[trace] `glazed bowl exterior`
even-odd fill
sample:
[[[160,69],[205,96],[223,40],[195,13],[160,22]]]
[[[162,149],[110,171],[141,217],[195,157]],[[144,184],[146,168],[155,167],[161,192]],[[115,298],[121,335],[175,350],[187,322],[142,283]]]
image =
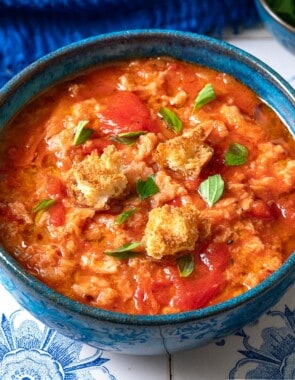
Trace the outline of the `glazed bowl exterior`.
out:
[[[287,23],[283,20],[271,9],[266,0],[256,0],[256,7],[258,11],[260,17],[266,27],[272,34],[286,49],[295,54],[295,27]]]
[[[192,348],[218,339],[236,331],[259,316],[278,301],[295,280],[295,253],[293,253],[280,269],[258,286],[240,296],[217,305],[194,311],[160,316],[128,315],[89,307],[67,298],[50,289],[24,271],[2,247],[0,253],[0,279],[5,288],[14,296],[19,303],[41,321],[52,328],[71,338],[83,341],[99,348],[120,353],[147,355],[170,353]],[[295,135],[295,94],[293,89],[274,71],[252,56],[224,42],[195,34],[170,31],[133,31],[110,34],[84,40],[59,50],[41,59],[27,68],[7,84],[0,93],[0,126],[2,127],[28,102],[45,89],[66,78],[96,65],[112,61],[143,57],[168,56],[210,67],[232,75],[251,88],[272,107],[289,126],[291,132]]]

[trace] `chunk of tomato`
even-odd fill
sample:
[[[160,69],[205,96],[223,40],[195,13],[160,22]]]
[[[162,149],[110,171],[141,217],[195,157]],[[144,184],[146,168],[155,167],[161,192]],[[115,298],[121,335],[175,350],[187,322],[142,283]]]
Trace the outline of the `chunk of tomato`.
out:
[[[59,200],[64,198],[66,194],[66,188],[64,184],[58,177],[48,175],[45,179],[46,186],[46,190],[48,195],[48,197],[53,198]]]
[[[58,202],[54,204],[48,209],[49,215],[49,223],[56,227],[58,227],[64,225],[65,221],[65,209],[62,203],[60,202]]]
[[[251,216],[260,219],[266,220],[271,219],[275,219],[278,217],[280,212],[278,206],[274,203],[266,203],[265,201],[261,200],[255,200],[252,204],[250,209],[246,212]]]
[[[152,284],[150,280],[146,278],[142,278],[141,280],[138,280],[137,287],[135,291],[134,296],[135,305],[136,309],[139,314],[156,314],[159,310],[159,305],[153,293],[152,288]]]
[[[155,129],[157,128],[151,117],[149,110],[139,97],[135,93],[124,91],[120,91],[109,97],[107,103],[106,108],[101,112],[99,116],[101,123],[100,130],[105,134],[112,134],[116,135],[122,133],[138,131],[144,131],[157,132]]]
[[[193,310],[207,306],[210,301],[219,294],[224,288],[226,284],[226,281],[224,273],[230,262],[230,256],[227,244],[221,243],[212,243],[202,247],[199,251],[195,253],[195,270],[188,278],[181,278],[176,267],[172,269],[172,280],[174,283],[176,291],[172,301],[173,305],[177,308],[183,311],[189,310]]]

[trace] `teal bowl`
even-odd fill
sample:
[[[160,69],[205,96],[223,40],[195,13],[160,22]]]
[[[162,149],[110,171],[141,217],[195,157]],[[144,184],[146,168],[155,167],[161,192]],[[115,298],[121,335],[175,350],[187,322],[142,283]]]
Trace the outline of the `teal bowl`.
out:
[[[150,316],[140,315],[129,315],[90,307],[67,298],[55,292],[27,273],[4,249],[0,247],[0,281],[23,307],[45,324],[68,337],[85,342],[98,348],[113,352],[143,355],[165,354],[193,348],[221,338],[236,331],[257,318],[278,301],[295,280],[295,253],[273,274],[258,286],[235,298],[216,305],[193,311],[175,314]],[[46,56],[30,66],[15,77],[0,92],[0,126],[2,127],[29,101],[47,88],[71,75],[101,63],[132,58],[168,55],[180,59],[207,66],[230,74],[251,88],[272,107],[289,126],[292,133],[295,134],[295,91],[277,73],[254,57],[222,41],[199,35],[179,32],[155,30],[156,31],[132,31],[110,34],[84,40],[66,47]]]
[[[258,13],[262,21],[266,27],[279,42],[289,51],[295,55],[295,27],[289,24],[276,14],[271,8],[266,0],[255,0]]]

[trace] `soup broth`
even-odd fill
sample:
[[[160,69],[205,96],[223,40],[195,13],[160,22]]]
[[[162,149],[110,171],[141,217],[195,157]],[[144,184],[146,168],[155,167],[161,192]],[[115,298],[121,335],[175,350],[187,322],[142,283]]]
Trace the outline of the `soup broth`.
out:
[[[93,69],[54,87],[26,106],[2,131],[0,147],[0,237],[2,245],[27,271],[58,292],[83,303],[108,310],[132,314],[166,314],[198,309],[232,298],[254,287],[276,271],[295,249],[295,141],[280,119],[256,94],[229,75],[204,67],[166,57],[121,62]]]

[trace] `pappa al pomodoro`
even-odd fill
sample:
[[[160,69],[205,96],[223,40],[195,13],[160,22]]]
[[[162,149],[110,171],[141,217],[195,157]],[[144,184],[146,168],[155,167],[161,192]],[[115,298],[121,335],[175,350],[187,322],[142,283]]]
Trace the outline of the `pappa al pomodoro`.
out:
[[[293,137],[279,118],[256,94],[229,75],[204,67],[166,57],[119,62],[94,69],[53,87],[25,107],[2,131],[0,146],[1,168],[0,197],[0,233],[2,245],[26,270],[53,289],[71,298],[95,307],[131,314],[166,314],[192,310],[215,304],[236,296],[257,285],[278,269],[295,248],[295,146]]]

